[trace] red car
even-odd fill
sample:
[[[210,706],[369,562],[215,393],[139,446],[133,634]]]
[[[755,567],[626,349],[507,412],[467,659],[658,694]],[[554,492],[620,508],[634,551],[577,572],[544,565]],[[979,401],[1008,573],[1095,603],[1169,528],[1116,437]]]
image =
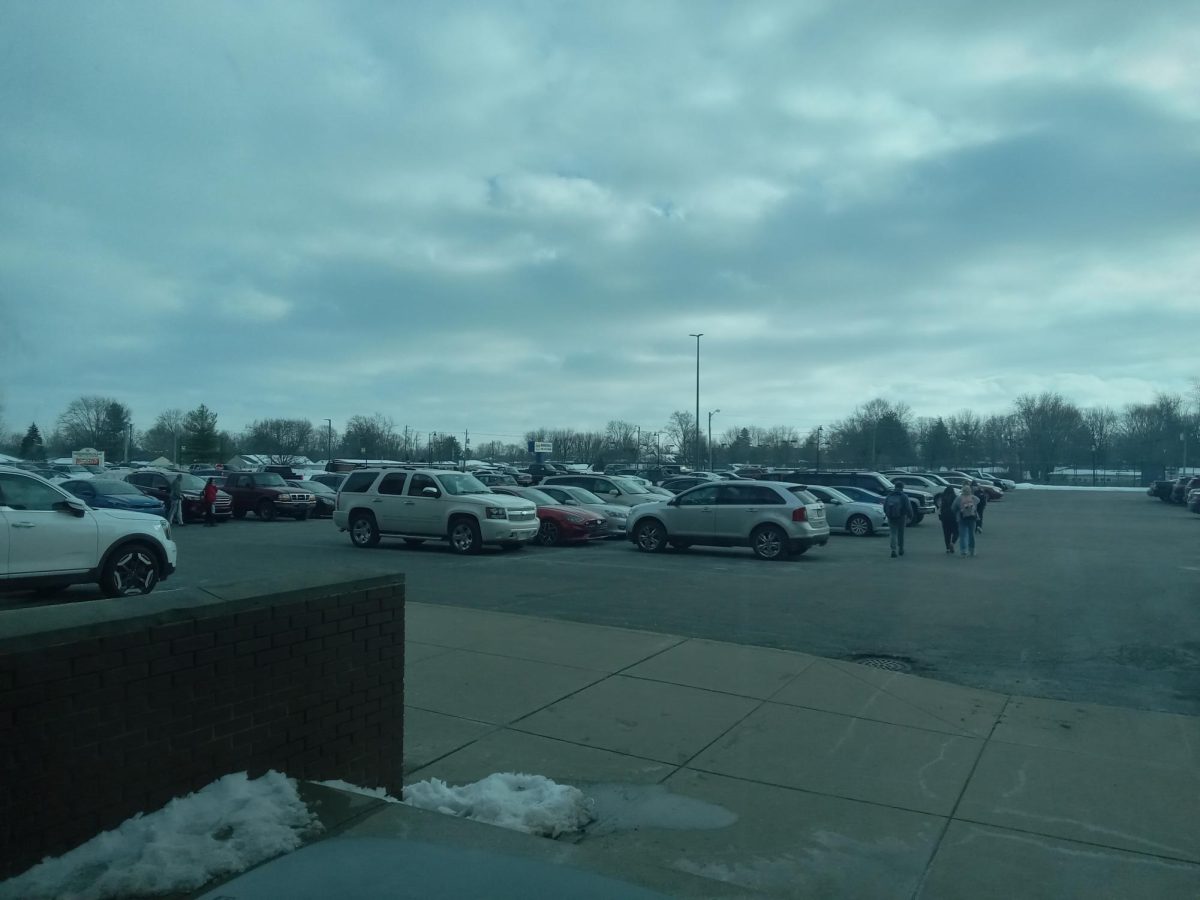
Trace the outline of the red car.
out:
[[[607,535],[606,519],[579,507],[562,504],[544,492],[532,487],[497,485],[491,491],[529,500],[536,504],[540,527],[535,541],[545,546],[582,542],[594,539],[604,539]]]

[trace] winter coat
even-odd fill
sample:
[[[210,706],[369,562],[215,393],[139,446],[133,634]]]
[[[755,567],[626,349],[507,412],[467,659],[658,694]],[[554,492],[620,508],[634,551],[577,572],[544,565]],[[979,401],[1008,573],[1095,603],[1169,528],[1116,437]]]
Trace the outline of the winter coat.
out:
[[[909,509],[909,502],[907,496],[901,492],[892,492],[887,495],[884,500],[883,507],[886,517],[892,522],[903,522],[907,517]]]
[[[939,518],[943,520],[954,521],[957,515],[954,508],[954,503],[957,498],[957,494],[952,487],[948,487],[937,496],[937,504],[939,508]]]
[[[978,503],[977,499],[973,495],[969,497],[965,497],[960,494],[955,500],[952,506],[955,514],[960,521],[966,519],[975,519],[977,515]],[[964,509],[963,500],[973,500],[968,509]]]

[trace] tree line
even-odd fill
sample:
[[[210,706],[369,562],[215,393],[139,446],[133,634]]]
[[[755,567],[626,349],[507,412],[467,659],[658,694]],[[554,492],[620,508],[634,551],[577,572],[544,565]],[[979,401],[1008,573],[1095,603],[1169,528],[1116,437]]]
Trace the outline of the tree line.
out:
[[[252,453],[283,464],[298,459],[352,458],[446,461],[467,458],[516,462],[529,460],[527,441],[552,442],[551,459],[586,463],[676,461],[720,464],[736,462],[778,467],[798,465],[878,468],[918,465],[934,469],[955,465],[997,466],[1045,480],[1057,465],[1109,468],[1170,468],[1184,462],[1184,453],[1200,451],[1200,384],[1198,380],[1191,395],[1159,393],[1149,400],[1116,409],[1106,406],[1081,408],[1056,392],[1021,395],[1006,412],[981,416],[968,409],[937,417],[916,417],[908,405],[876,397],[842,419],[801,432],[790,426],[728,428],[709,441],[706,421],[698,433],[692,412],[675,410],[660,427],[648,428],[617,418],[596,431],[546,426],[529,430],[522,441],[471,441],[468,434],[415,431],[380,413],[351,415],[341,430],[300,418],[268,418],[255,421],[236,433],[219,427],[217,413],[203,403],[189,411],[174,408],[161,411],[148,429],[136,430],[129,407],[115,398],[90,395],[72,400],[45,435],[37,423],[7,435],[0,450],[26,459],[53,458],[87,446],[104,451],[110,460],[167,458],[181,463],[225,461],[240,453]]]

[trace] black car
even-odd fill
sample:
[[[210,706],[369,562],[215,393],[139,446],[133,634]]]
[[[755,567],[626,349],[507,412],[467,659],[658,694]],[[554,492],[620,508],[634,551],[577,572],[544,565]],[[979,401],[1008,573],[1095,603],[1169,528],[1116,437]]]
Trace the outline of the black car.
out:
[[[292,487],[309,491],[315,495],[317,504],[312,514],[315,517],[327,516],[332,517],[336,505],[337,491],[325,484],[314,480],[285,479],[288,485]]]

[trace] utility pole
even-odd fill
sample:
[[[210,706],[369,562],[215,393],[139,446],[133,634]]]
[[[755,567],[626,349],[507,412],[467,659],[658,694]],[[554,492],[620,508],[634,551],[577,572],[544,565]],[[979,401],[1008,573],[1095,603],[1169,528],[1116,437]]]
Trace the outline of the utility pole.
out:
[[[464,434],[463,454],[462,461],[462,471],[466,472],[466,463],[470,448],[469,433],[469,429],[465,429]]]
[[[708,412],[708,426],[707,430],[708,436],[708,471],[712,471],[713,461],[712,438],[712,430],[711,426],[712,418],[714,414],[720,413],[720,409],[716,409]]]
[[[131,438],[132,436],[132,424],[127,425],[125,430],[124,453],[123,463],[129,461]]]
[[[819,426],[817,430],[816,449],[816,470],[820,472],[821,448],[823,426]]]
[[[637,436],[635,446],[635,452],[634,467],[637,468],[640,458],[641,429],[640,425],[636,426]]]
[[[327,426],[327,463],[332,460],[332,423],[331,418],[326,418]]]
[[[695,449],[694,456],[696,469],[700,469],[702,462],[701,458],[699,417],[700,401],[700,339],[704,333],[688,334],[696,339],[696,380],[695,413]]]
[[[411,460],[409,441],[409,425],[404,425],[404,459],[406,462]]]

